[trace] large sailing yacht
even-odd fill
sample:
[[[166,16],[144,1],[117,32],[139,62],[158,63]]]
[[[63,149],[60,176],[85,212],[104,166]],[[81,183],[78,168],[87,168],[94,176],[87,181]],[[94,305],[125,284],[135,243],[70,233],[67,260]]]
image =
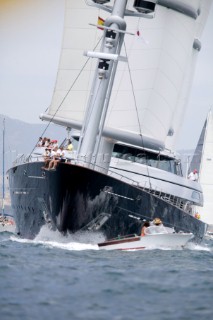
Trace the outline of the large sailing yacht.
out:
[[[176,231],[192,232],[198,241],[205,235],[206,224],[191,215],[192,205],[203,206],[202,191],[199,184],[186,179],[182,176],[180,163],[174,153],[180,125],[183,118],[196,58],[201,46],[199,39],[212,1],[164,1],[120,0],[110,1],[105,0],[83,1],[66,0],[64,30],[60,62],[52,102],[47,113],[40,116],[42,120],[49,121],[63,126],[70,132],[76,150],[66,153],[66,161],[58,164],[56,171],[44,170],[43,148],[36,148],[32,154],[24,159],[18,160],[9,171],[9,176],[12,205],[18,231],[22,237],[33,238],[45,223],[62,232],[93,231],[103,232],[106,238],[140,232],[143,219],[161,218],[166,226],[174,227]],[[84,51],[92,46],[92,51]],[[105,22],[100,26],[97,21]]]

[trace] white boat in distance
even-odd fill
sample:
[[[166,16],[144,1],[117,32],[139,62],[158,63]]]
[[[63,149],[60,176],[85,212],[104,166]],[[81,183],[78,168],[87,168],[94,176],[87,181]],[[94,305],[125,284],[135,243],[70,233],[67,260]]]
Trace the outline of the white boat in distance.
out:
[[[0,215],[0,232],[10,232],[14,233],[16,229],[15,223],[13,219],[11,218],[9,218],[5,216]]]
[[[15,233],[16,229],[15,224],[0,224],[0,232],[6,232]]]

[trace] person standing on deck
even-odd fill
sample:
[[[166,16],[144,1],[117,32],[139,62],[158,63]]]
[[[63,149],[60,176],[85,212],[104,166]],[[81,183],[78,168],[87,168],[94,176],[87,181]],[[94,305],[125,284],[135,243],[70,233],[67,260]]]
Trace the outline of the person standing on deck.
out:
[[[188,176],[188,180],[189,179],[193,181],[198,181],[198,173],[196,169],[191,172],[190,173]]]

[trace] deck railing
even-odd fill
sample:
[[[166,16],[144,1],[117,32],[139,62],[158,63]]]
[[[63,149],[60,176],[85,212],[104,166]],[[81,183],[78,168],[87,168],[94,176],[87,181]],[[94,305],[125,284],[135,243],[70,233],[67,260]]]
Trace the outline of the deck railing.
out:
[[[170,194],[166,193],[160,189],[155,185],[151,184],[151,182],[146,181],[142,183],[142,182],[137,181],[130,178],[114,171],[109,169],[107,172],[108,175],[127,183],[137,187],[147,193],[149,193],[156,197],[161,199],[186,212],[187,213],[192,214],[192,210],[190,202],[186,202],[184,201],[180,198]],[[15,166],[27,163],[36,162],[44,162],[44,158],[43,156],[38,154],[38,155],[33,154],[31,155],[25,155],[23,154],[18,156],[16,160],[13,162],[13,166]],[[85,161],[81,161],[81,166],[85,167],[94,166],[94,164]],[[95,166],[95,170],[101,172],[106,172],[106,169],[100,166],[96,165]],[[72,158],[74,159],[66,159],[65,163],[66,162],[70,164],[75,164],[76,166],[77,162],[76,159]]]

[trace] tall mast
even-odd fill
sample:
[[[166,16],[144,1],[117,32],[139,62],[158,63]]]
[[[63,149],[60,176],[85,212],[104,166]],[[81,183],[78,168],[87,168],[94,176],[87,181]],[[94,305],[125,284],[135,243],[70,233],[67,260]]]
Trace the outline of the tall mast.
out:
[[[5,194],[5,117],[3,120],[3,151],[2,155],[3,153],[2,168],[2,215],[4,215],[4,210]]]
[[[110,17],[106,19],[104,35],[101,48],[102,48],[101,52],[87,52],[86,55],[94,58],[98,58],[98,65],[94,76],[92,88],[93,88],[87,109],[88,111],[85,120],[87,120],[84,124],[81,134],[78,152],[78,159],[91,163],[94,155],[94,151],[98,152],[98,148],[96,148],[98,137],[101,133],[101,123],[105,122],[106,113],[104,110],[105,103],[107,106],[106,98],[109,94],[109,88],[113,87],[109,84],[114,82],[114,78],[115,70],[117,66],[117,61],[121,59],[119,55],[120,53],[126,28],[126,24],[124,18],[125,11],[127,3],[127,0],[116,0]]]

